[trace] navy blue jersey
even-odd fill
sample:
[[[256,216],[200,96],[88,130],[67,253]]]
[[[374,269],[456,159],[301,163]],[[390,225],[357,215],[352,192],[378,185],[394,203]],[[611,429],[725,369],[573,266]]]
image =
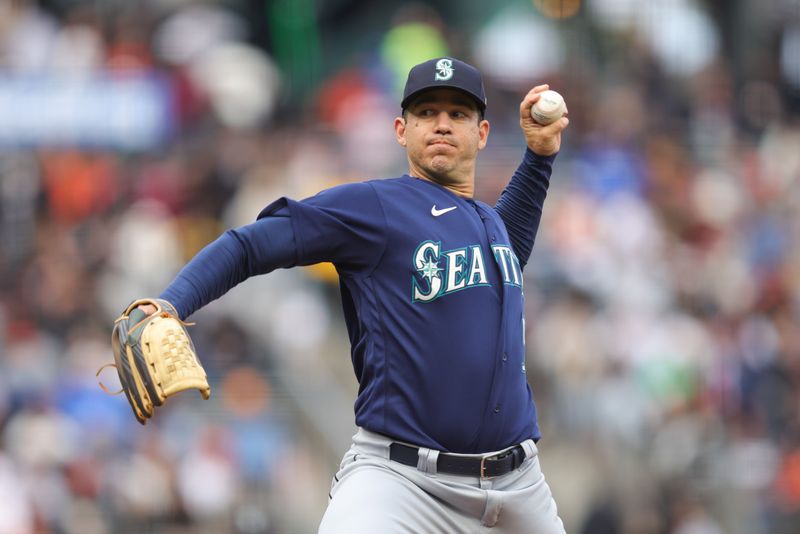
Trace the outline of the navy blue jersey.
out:
[[[338,186],[299,202],[284,197],[262,210],[258,223],[232,233],[214,247],[225,247],[225,258],[237,258],[212,276],[188,266],[162,296],[187,314],[250,275],[280,267],[331,261],[339,271],[344,314],[350,339],[352,363],[360,387],[355,405],[356,425],[411,443],[450,452],[473,453],[497,450],[530,438],[539,439],[535,407],[525,374],[523,268],[532,247],[549,178],[552,158],[540,158],[529,152],[495,208],[478,201],[461,197],[434,183],[409,176]],[[288,243],[270,242],[275,254],[265,253],[264,231],[279,223],[292,236]],[[218,288],[201,297],[204,276],[217,279]]]

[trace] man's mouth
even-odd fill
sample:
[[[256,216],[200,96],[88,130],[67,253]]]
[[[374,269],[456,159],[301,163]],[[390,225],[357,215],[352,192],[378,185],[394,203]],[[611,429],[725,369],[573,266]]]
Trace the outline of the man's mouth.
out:
[[[429,145],[441,145],[453,147],[454,145],[450,142],[445,139],[435,139],[431,141],[430,140]]]

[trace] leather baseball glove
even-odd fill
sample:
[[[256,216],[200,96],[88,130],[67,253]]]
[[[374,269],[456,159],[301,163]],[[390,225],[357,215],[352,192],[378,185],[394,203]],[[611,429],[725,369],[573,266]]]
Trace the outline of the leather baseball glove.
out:
[[[98,374],[109,365],[117,369],[121,385],[137,420],[144,425],[153,414],[155,407],[163,405],[167,398],[187,389],[197,389],[205,400],[210,397],[210,389],[206,374],[196,355],[194,347],[186,329],[187,323],[182,322],[174,307],[164,299],[143,299],[132,302],[116,321],[112,334],[112,346],[115,362],[99,369]],[[157,310],[149,315],[137,307],[148,304],[154,306]],[[102,390],[109,392],[101,382]]]

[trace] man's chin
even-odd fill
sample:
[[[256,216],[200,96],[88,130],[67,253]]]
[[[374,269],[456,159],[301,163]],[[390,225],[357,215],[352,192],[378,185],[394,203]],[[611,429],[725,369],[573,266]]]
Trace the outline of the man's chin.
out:
[[[430,168],[432,172],[438,175],[444,176],[448,175],[453,172],[455,166],[452,160],[448,158],[440,156],[435,156],[431,161]]]

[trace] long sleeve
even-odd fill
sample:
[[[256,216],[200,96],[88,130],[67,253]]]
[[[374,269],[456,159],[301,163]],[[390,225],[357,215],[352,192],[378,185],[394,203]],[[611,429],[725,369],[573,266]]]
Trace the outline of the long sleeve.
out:
[[[227,231],[203,249],[185,265],[172,282],[160,296],[175,306],[181,318],[187,317],[203,306],[218,298],[235,286],[251,276],[267,273],[280,267],[290,267],[296,264],[297,250],[288,210],[284,209],[272,216],[263,218],[249,225]]]
[[[552,167],[556,154],[549,156],[539,156],[527,148],[523,160],[517,169],[495,205],[495,209],[505,224],[515,253],[520,262],[520,266],[524,267],[530,256],[538,229],[541,217],[544,201],[548,190]]]

